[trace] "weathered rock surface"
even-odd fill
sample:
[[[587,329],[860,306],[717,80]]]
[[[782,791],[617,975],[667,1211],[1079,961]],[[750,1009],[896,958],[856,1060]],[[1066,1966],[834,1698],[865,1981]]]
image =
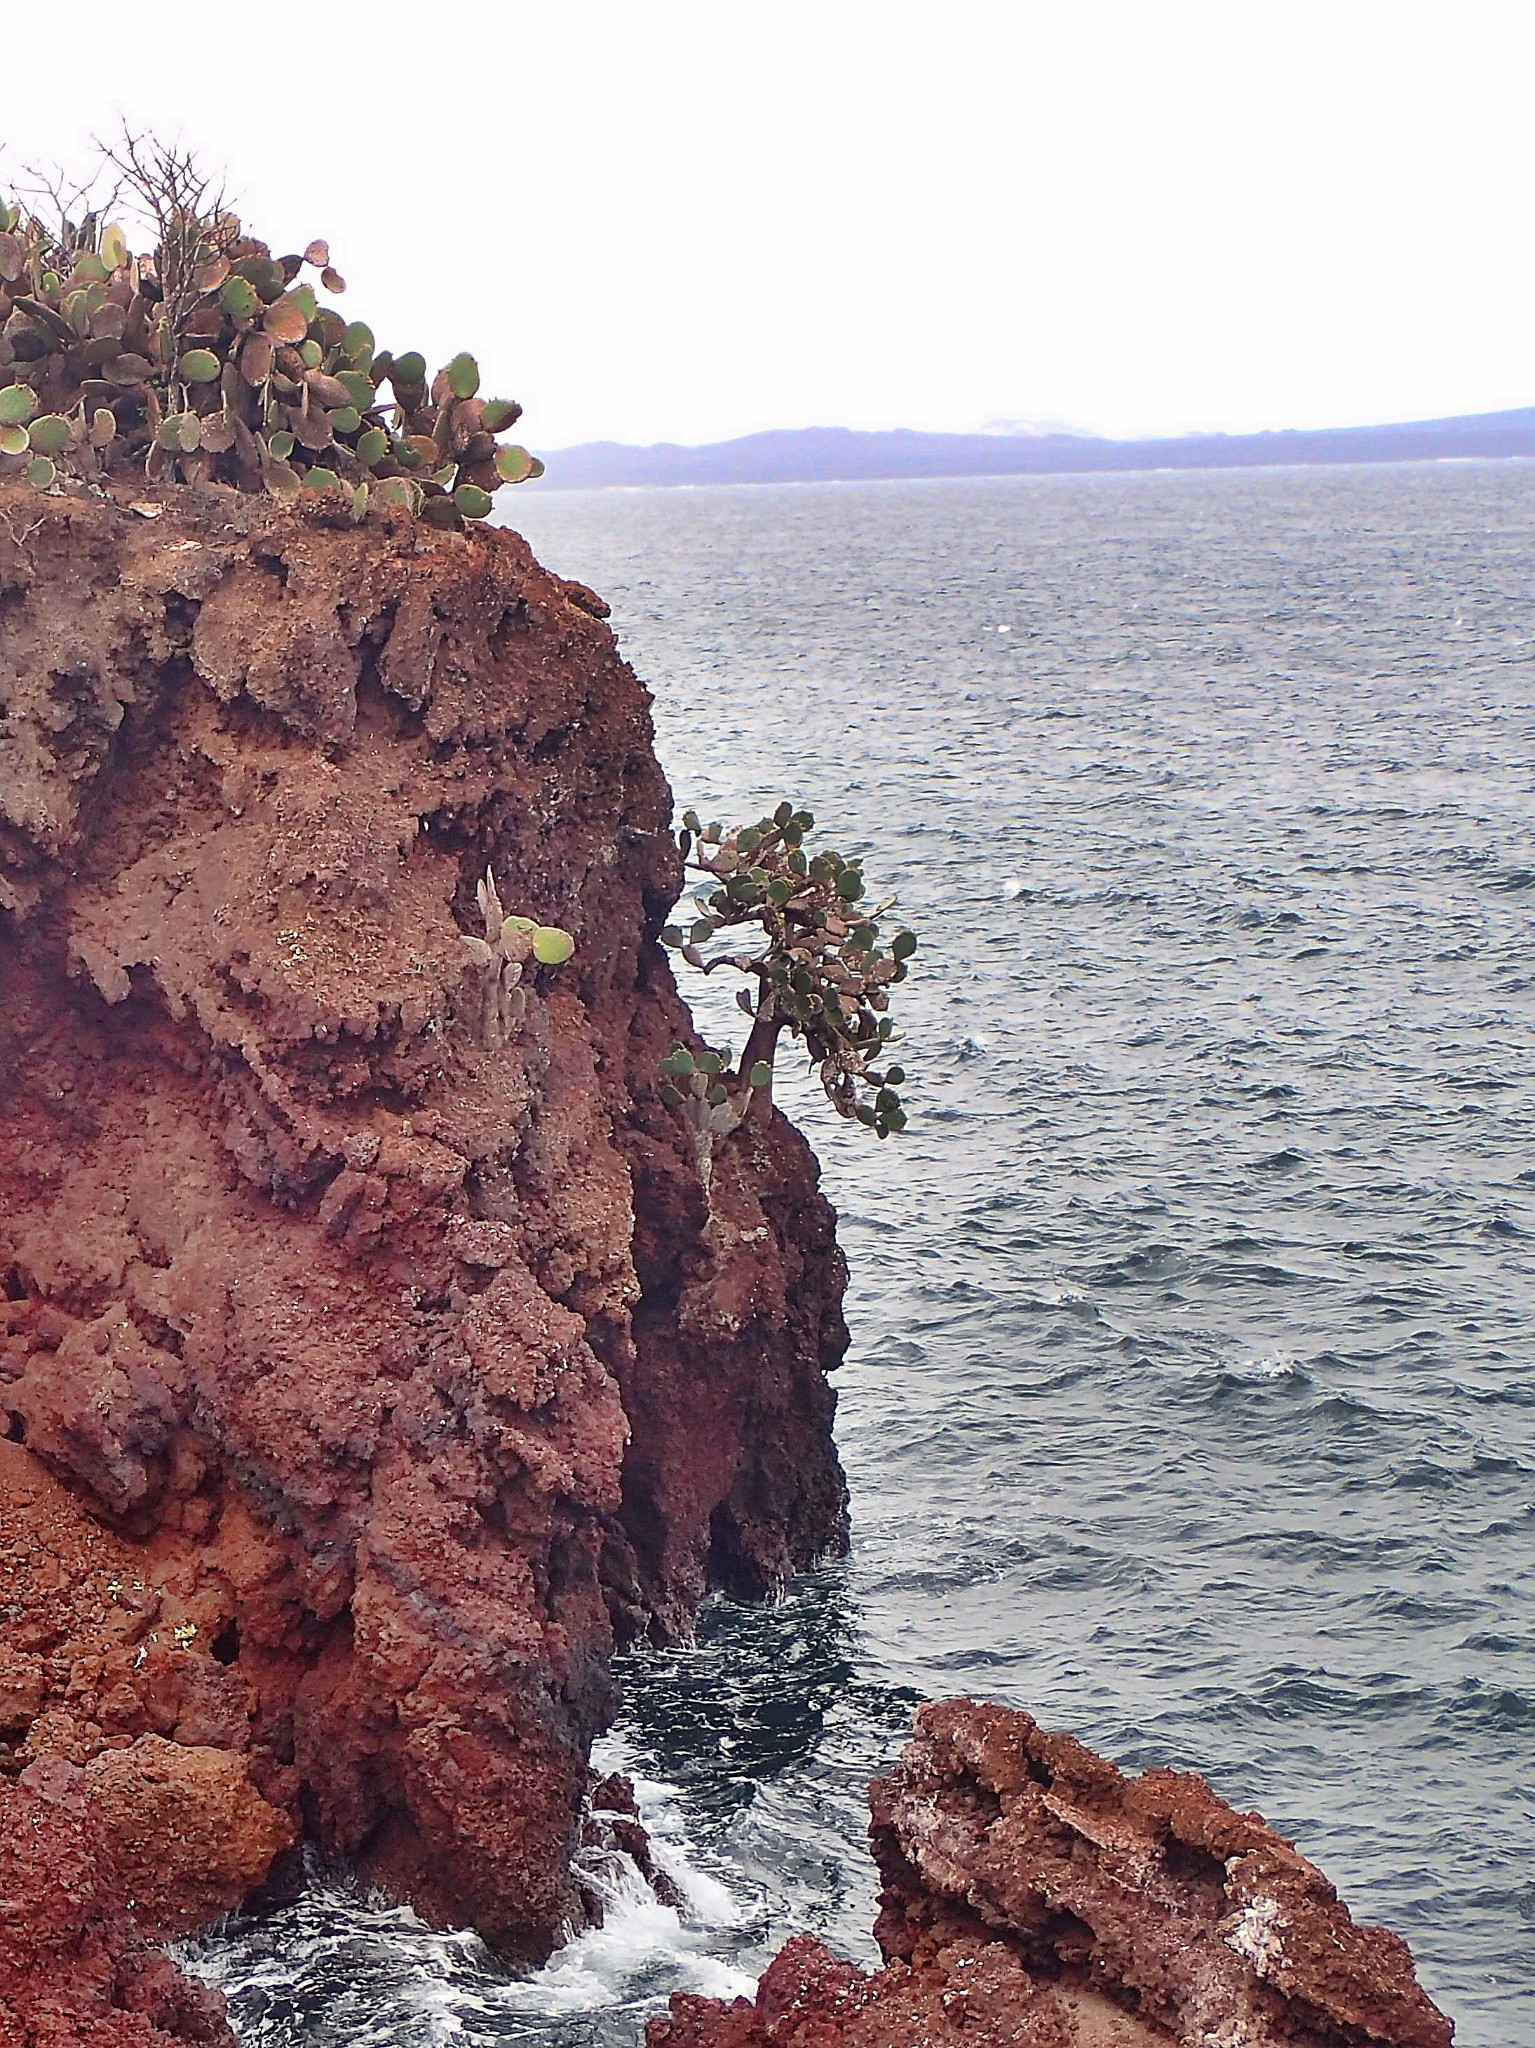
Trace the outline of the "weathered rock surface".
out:
[[[948,2042],[982,2048],[1447,2048],[1454,2030],[1418,1987],[1407,1945],[1386,1930],[1356,1926],[1321,1872],[1255,1815],[1235,1813],[1198,1776],[1159,1769],[1131,1779],[1068,1736],[1046,1734],[1024,1713],[962,1701],[922,1708],[915,1735],[890,1776],[871,1786],[872,1842],[884,1883],[876,1931],[886,1966],[868,1976],[803,1936],[790,1941],[763,1977],[754,2003],[674,1997],[670,2018],[651,2022],[648,2048],[899,2048]]]
[[[148,1947],[125,1903],[84,1772],[59,1758],[49,1757],[31,1764],[14,1783],[0,1779],[0,2048],[163,2048],[175,2041],[234,2048],[220,1993],[184,1978],[164,1954]]]
[[[154,1939],[172,1939],[192,1933],[237,1906],[266,1879],[277,1853],[292,1846],[296,1832],[289,1818],[261,1798],[251,1782],[245,1758],[227,1751],[143,1734],[125,1750],[102,1750],[85,1766],[85,1779],[100,1817],[103,1843],[143,1933]]]
[[[645,697],[588,592],[544,572],[512,533],[441,534],[182,488],[142,505],[0,483],[0,1437],[0,1782],[51,1758],[75,1769],[149,1927],[177,1931],[257,1880],[297,1826],[436,1919],[471,1921],[511,1956],[539,1957],[585,1909],[568,1872],[615,1643],[681,1631],[710,1585],[753,1595],[844,1536],[844,1491],[829,1437],[843,1272],[809,1150],[781,1117],[721,1144],[707,1195],[686,1132],[656,1096],[657,1062],[689,1026],[655,937],[680,881]],[[518,1036],[485,1045],[477,973],[460,942],[487,866],[509,907],[572,931],[575,959],[539,974]],[[166,1835],[180,1835],[183,1867],[154,1864]]]

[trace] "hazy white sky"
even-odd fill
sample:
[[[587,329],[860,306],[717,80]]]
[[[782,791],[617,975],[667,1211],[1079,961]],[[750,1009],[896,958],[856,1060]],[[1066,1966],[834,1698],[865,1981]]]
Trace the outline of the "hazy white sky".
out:
[[[1534,8],[1476,0],[1283,0],[1070,0],[916,5],[904,0],[736,0],[512,0],[273,15],[220,7],[154,35],[126,26],[118,0],[74,0],[56,90],[10,94],[0,133],[15,158],[79,159],[89,136],[128,119],[193,142],[226,171],[247,220],[281,250],[325,234],[351,286],[343,306],[396,348],[475,351],[495,392],[523,400],[528,443],[547,450],[588,438],[708,440],[780,424],[971,427],[997,417],[1052,418],[1117,433],[1396,419],[1535,403]]]

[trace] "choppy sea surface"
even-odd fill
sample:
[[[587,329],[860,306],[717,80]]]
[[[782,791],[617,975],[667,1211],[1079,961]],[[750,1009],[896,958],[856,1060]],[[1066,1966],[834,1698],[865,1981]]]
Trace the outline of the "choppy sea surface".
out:
[[[469,1939],[445,1939],[327,1879],[275,1920],[230,1928],[192,1958],[225,1985],[248,2048],[520,2041],[629,2044],[672,1988],[739,1991],[796,1927],[867,1959],[874,1883],[864,1847],[864,1780],[898,1750],[915,1697],[967,1692],[1024,1706],[1131,1767],[1188,1766],[1298,1839],[1362,1917],[1402,1931],[1465,2048],[1535,2045],[1535,468],[1473,464],[1321,471],[526,495],[515,513],[544,560],[607,594],[624,650],[654,689],[661,750],[679,800],[731,822],[790,794],[900,902],[923,942],[900,1005],[910,1129],[885,1144],[835,1119],[808,1081],[779,1091],[821,1151],[853,1275],[838,1435],[853,1494],[855,1550],[761,1610],[714,1604],[693,1648],[631,1659],[611,1758],[632,1768],[687,1907],[649,1904],[618,1874],[608,1926],[514,1983]],[[737,1012],[699,1006],[718,1040]]]

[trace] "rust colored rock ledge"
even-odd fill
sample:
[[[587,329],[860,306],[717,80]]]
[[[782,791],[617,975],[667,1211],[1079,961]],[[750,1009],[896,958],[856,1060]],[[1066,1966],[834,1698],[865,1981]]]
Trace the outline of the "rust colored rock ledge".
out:
[[[781,1117],[721,1144],[706,1191],[685,1128],[657,1097],[657,1062],[691,1027],[656,939],[681,881],[645,691],[619,656],[599,599],[543,570],[514,533],[431,534],[407,519],[368,525],[210,490],[42,495],[0,482],[0,1439],[0,1793],[36,1801],[37,1767],[70,1769],[137,1936],[181,1932],[250,1889],[301,1831],[437,1921],[474,1924],[509,1958],[539,1959],[586,1910],[571,1877],[592,1738],[611,1715],[614,1646],[683,1632],[710,1586],[754,1596],[845,1538],[845,1495],[830,1436],[844,1274],[810,1150]],[[488,867],[509,907],[571,931],[576,957],[540,974],[511,1043],[487,1045],[479,974],[462,945]]]
[[[1454,2028],[1418,1987],[1407,1945],[1389,1931],[1356,1925],[1323,1874],[1256,1815],[1235,1813],[1198,1776],[1159,1769],[1129,1778],[1069,1736],[1043,1733],[1026,1713],[961,1701],[923,1707],[914,1736],[890,1776],[871,1786],[872,1843],[883,1881],[876,1933],[886,1966],[868,1976],[805,1936],[791,1940],[765,1973],[754,2002],[723,2003],[681,1994],[648,2031],[648,2048],[1008,2048],[1449,2048]]]

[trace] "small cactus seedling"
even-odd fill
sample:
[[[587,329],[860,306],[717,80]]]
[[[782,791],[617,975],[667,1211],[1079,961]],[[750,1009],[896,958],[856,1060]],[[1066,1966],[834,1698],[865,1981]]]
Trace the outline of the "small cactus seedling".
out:
[[[696,1054],[679,1042],[660,1064],[662,1102],[681,1109],[692,1132],[701,1175],[707,1190],[712,1180],[712,1144],[717,1137],[727,1135],[743,1122],[754,1100],[766,1096],[771,1084],[771,1065],[760,1059],[737,1075],[727,1072],[727,1058],[709,1047]]]
[[[526,1011],[528,973],[540,966],[559,966],[572,958],[576,943],[568,931],[504,911],[491,870],[487,869],[475,892],[484,924],[484,936],[460,933],[462,945],[483,976],[481,1036],[492,1049],[504,1046],[520,1026]]]
[[[785,800],[768,817],[731,831],[685,811],[679,843],[686,869],[704,878],[689,925],[668,924],[660,938],[706,975],[724,967],[756,986],[738,991],[736,1002],[753,1021],[740,1064],[730,1075],[714,1053],[695,1058],[679,1047],[662,1063],[663,1093],[697,1119],[696,1103],[733,1117],[732,1129],[756,1101],[768,1104],[776,1045],[785,1030],[803,1041],[834,1109],[886,1137],[907,1123],[899,1093],[905,1070],[886,1063],[894,1026],[888,1015],[889,988],[904,979],[918,940],[902,926],[883,941],[881,924],[894,900],[868,906],[861,862],[829,851],[808,853],[803,842],[815,819]],[[750,926],[754,935],[750,950],[742,950],[740,936]],[[698,1072],[710,1074],[706,1086],[698,1087]]]

